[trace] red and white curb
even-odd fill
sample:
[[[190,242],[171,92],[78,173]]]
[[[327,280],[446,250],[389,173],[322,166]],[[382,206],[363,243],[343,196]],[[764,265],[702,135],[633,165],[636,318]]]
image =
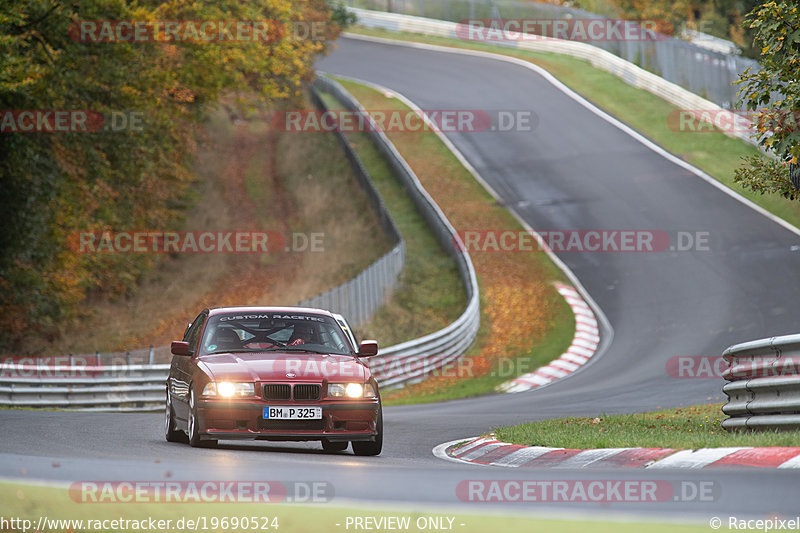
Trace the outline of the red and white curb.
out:
[[[666,448],[616,448],[587,450],[515,445],[499,441],[491,437],[477,437],[470,439],[463,439],[442,444],[433,449],[434,456],[447,460],[486,466],[569,469],[630,467],[655,469],[672,468],[696,469],[705,468],[755,467],[768,468],[800,468],[800,447],[742,447],[706,448],[695,450],[678,450]]]
[[[503,383],[495,389],[500,392],[513,393],[526,391],[549,383],[570,374],[582,366],[594,355],[600,340],[598,323],[594,314],[590,307],[573,287],[557,282],[556,287],[558,291],[565,299],[572,309],[575,319],[575,334],[572,342],[566,352],[546,366],[541,367],[533,372],[525,374],[507,382]]]

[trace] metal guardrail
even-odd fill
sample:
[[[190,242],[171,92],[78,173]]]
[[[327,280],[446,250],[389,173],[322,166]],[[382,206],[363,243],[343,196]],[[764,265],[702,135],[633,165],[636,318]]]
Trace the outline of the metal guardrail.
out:
[[[61,358],[70,364],[43,365],[32,358],[31,363],[4,367],[0,360],[0,405],[19,407],[52,407],[93,411],[150,411],[162,409],[166,381],[170,365],[101,364],[101,354]],[[455,260],[465,287],[468,303],[465,310],[456,321],[443,329],[425,336],[380,350],[378,355],[366,360],[382,387],[395,387],[421,379],[428,373],[460,358],[474,341],[479,325],[480,316],[478,287],[473,265],[463,246],[453,246],[459,241],[455,230],[422,186],[413,171],[382,131],[371,131],[370,136],[385,156],[417,207],[423,215],[440,244]],[[330,93],[351,110],[364,110],[338,83],[321,77],[316,83],[318,87]],[[317,297],[320,307],[336,310],[348,309],[344,300],[337,301],[337,288]],[[384,260],[396,253],[397,247],[372,265],[370,269],[390,269],[386,277],[396,276]],[[130,353],[114,355],[114,361],[130,362]],[[378,283],[368,282],[358,287],[377,287]],[[398,245],[403,255],[405,248],[402,239]],[[152,347],[148,352],[151,362],[154,351]]]
[[[464,247],[453,245],[460,241],[457,233],[439,207],[425,190],[412,169],[379,127],[375,125],[366,132],[390,165],[419,211],[423,216],[440,245],[455,261],[466,290],[468,303],[465,310],[457,320],[445,328],[429,335],[380,350],[379,355],[368,360],[371,369],[383,387],[398,386],[420,379],[430,372],[460,358],[474,340],[478,330],[480,317],[479,302],[479,291],[473,265]],[[362,106],[342,86],[321,74],[315,83],[321,89],[332,95],[346,108],[369,118]]]
[[[153,404],[163,404],[166,379],[171,365],[84,365],[64,364],[49,365],[35,364],[10,364],[7,359],[0,368],[4,371],[0,375],[0,405],[16,407],[52,407],[98,411],[154,411]]]
[[[300,302],[297,306],[320,308],[329,310],[347,317],[351,324],[357,327],[367,322],[384,302],[386,297],[396,286],[399,275],[405,264],[405,242],[383,201],[376,189],[360,159],[339,130],[334,133],[348,160],[362,189],[366,192],[368,199],[384,230],[396,243],[393,249],[380,258],[354,278],[332,289],[314,297]],[[320,110],[327,111],[327,106],[312,86],[311,96],[314,103]]]
[[[735,345],[724,351],[723,356],[730,366],[722,375],[728,382],[723,387],[723,391],[728,397],[728,401],[721,409],[729,417],[722,422],[722,427],[728,430],[755,429],[800,429],[800,334],[758,340]]]
[[[469,255],[463,246],[453,246],[460,239],[453,227],[422,185],[414,172],[381,129],[376,126],[368,128],[366,133],[387,161],[427,223],[440,245],[455,261],[467,294],[467,307],[458,319],[447,327],[423,337],[382,349],[378,355],[368,360],[370,368],[383,387],[398,386],[421,379],[428,373],[460,358],[475,340],[480,322],[480,307],[478,295],[478,282]],[[320,74],[315,84],[318,88],[332,95],[347,109],[369,117],[364,109],[340,84]]]
[[[631,86],[645,90],[662,98],[683,110],[693,111],[694,119],[707,122],[734,125],[721,130],[725,134],[755,145],[756,141],[751,135],[749,119],[728,109],[730,103],[725,100],[723,107],[690,91],[685,88],[597,46],[580,42],[551,38],[546,39],[507,41],[493,41],[489,43],[497,46],[529,51],[557,53],[587,60],[595,67],[615,75]],[[402,14],[373,11],[351,7],[347,8],[358,17],[358,24],[367,27],[456,39],[459,35],[459,23]],[[706,50],[702,53],[722,55]]]

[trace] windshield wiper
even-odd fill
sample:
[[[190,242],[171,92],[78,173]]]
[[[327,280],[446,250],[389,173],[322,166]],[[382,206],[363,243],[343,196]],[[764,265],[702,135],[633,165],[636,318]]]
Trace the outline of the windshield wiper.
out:
[[[288,346],[281,348],[281,350],[288,351],[305,352],[309,353],[313,353],[325,355],[329,354],[329,352],[325,351],[316,350],[311,348],[305,348],[301,346]]]
[[[211,352],[210,351],[207,355],[219,354],[230,353],[249,353],[257,350],[245,348],[240,348],[238,349],[222,350],[218,350]]]

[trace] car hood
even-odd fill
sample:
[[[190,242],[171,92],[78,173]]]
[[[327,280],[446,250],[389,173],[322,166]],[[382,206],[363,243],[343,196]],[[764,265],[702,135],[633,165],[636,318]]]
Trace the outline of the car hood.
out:
[[[200,363],[215,381],[285,381],[289,379],[293,381],[348,381],[363,382],[369,379],[369,371],[365,365],[352,356],[315,354],[311,353],[292,353],[276,352],[262,353],[255,352],[206,355],[200,358]],[[294,373],[294,377],[286,376]]]

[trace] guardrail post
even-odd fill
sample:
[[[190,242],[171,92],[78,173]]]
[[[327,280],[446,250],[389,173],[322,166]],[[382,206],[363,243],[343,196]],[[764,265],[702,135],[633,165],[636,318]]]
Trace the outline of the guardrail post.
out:
[[[126,351],[126,363],[129,367],[131,363],[130,355],[130,352],[128,351]]]
[[[154,346],[152,345],[150,345],[149,354],[149,365],[153,365],[154,363]]]

